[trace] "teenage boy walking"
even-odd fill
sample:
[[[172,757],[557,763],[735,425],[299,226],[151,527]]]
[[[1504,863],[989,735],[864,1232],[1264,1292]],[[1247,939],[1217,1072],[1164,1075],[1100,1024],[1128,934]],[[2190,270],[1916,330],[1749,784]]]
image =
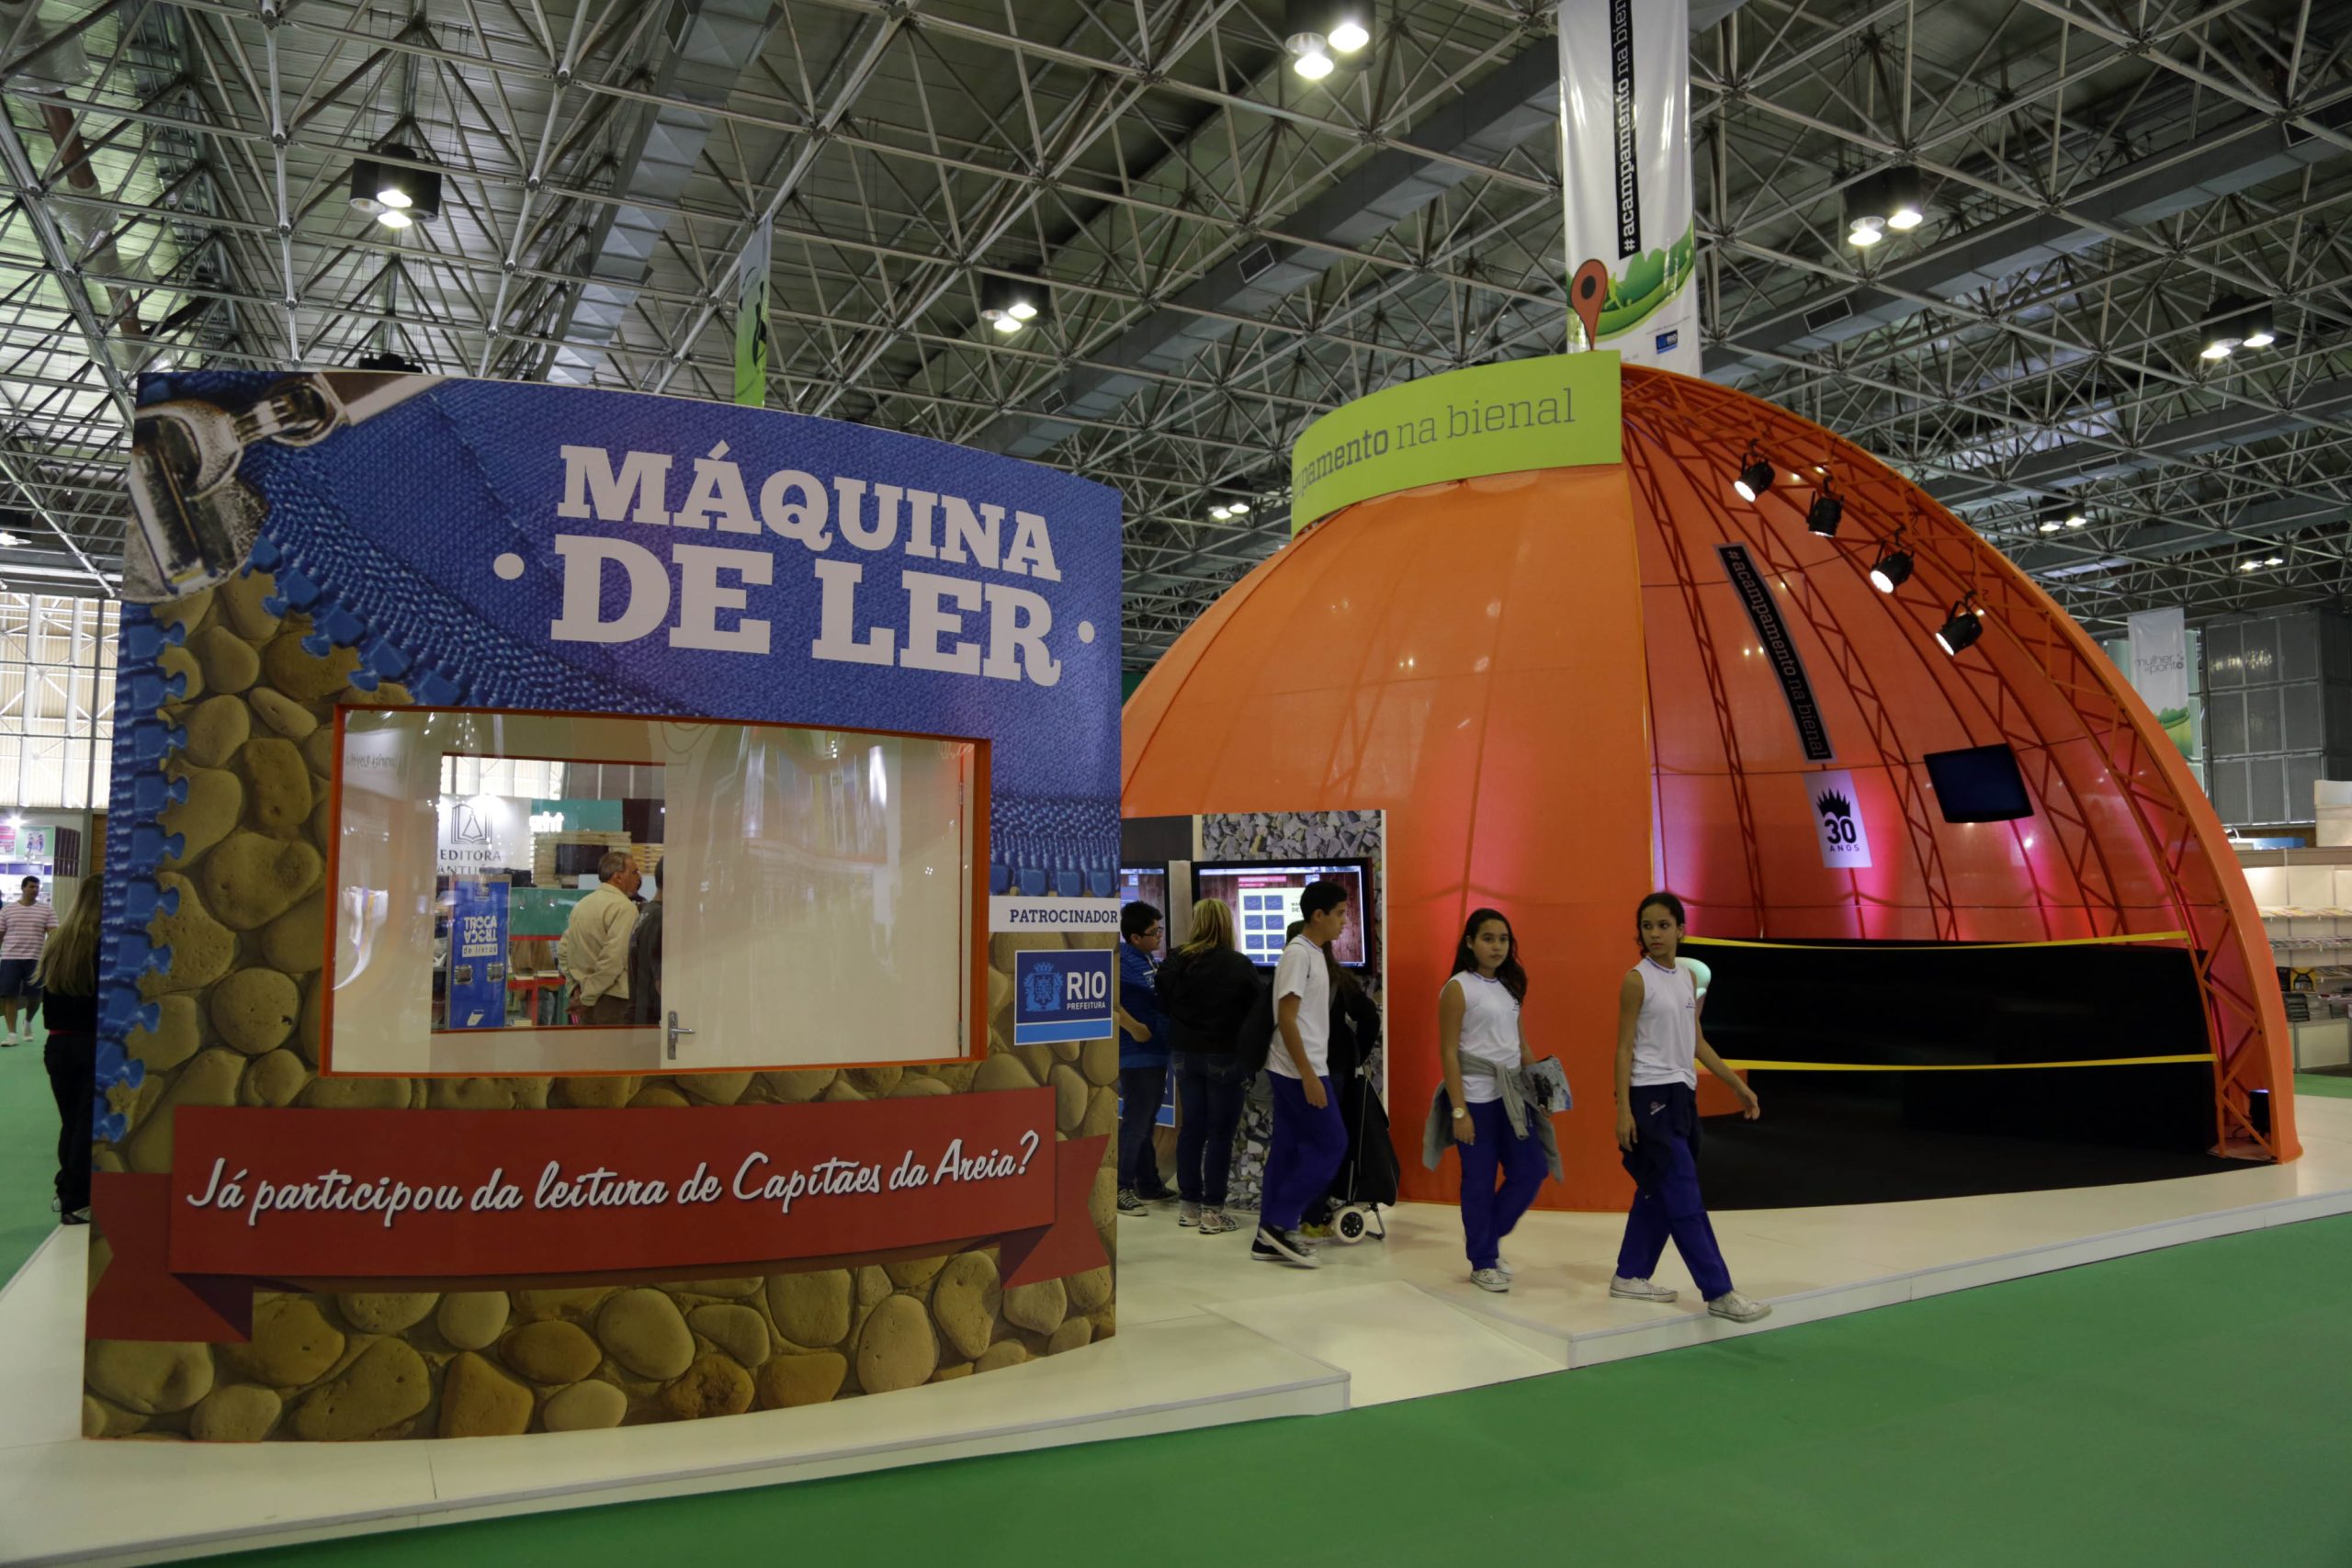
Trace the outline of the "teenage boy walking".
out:
[[[1346,1155],[1346,1134],[1329,1074],[1331,987],[1327,947],[1345,930],[1348,894],[1337,882],[1317,881],[1302,891],[1302,926],[1279,960],[1273,989],[1275,1026],[1267,1058],[1275,1110],[1264,1174],[1260,1226],[1252,1244],[1252,1258],[1306,1268],[1317,1267],[1319,1259],[1298,1230],[1306,1205],[1326,1190]]]

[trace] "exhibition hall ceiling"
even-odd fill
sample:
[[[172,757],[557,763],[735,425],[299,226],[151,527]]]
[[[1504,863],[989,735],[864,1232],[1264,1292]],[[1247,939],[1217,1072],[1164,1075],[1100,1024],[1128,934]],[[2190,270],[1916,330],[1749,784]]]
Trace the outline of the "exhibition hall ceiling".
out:
[[[1555,40],[1547,0],[1380,0],[1365,43],[1318,82],[1294,71],[1284,0],[1,0],[0,586],[47,592],[108,592],[128,513],[121,480],[131,378],[147,368],[348,365],[385,354],[437,371],[731,399],[736,271],[763,223],[773,231],[770,404],[1034,457],[1118,486],[1127,497],[1125,657],[1147,665],[1231,581],[1282,544],[1288,444],[1316,412],[1402,378],[1565,346]],[[2342,598],[2352,566],[2352,11],[2302,0],[1692,0],[1693,130],[1706,372],[1838,430],[1918,480],[2106,636],[2130,609],[2182,604],[2195,615]],[[1865,250],[1848,243],[1848,189],[1901,163],[1925,177],[1926,221]],[[356,158],[424,197],[398,230],[350,201]],[[1034,318],[984,318],[1035,293]]]

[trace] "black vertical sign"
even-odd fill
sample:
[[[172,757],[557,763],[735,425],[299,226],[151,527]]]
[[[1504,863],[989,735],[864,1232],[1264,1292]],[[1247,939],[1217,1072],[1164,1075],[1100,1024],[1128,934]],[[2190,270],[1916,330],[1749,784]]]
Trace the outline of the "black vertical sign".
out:
[[[1796,645],[1766,584],[1744,546],[1734,544],[1717,547],[1729,580],[1738,593],[1764,652],[1780,682],[1807,761],[1816,762],[1834,761],[1834,751]]]
[[[1632,0],[1611,0],[1610,17],[1615,147],[1615,189],[1620,259],[1637,255],[1643,249],[1641,242],[1637,103]]]

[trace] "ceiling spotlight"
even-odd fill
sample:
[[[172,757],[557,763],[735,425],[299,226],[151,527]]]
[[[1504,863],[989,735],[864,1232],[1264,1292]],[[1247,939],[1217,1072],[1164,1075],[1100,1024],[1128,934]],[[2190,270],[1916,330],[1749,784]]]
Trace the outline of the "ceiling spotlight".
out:
[[[0,531],[0,548],[15,548],[22,546],[25,542],[23,537],[12,532]]]
[[[1309,81],[1317,81],[1329,76],[1334,69],[1334,62],[1319,45],[1295,56],[1293,68],[1299,76]]]
[[[1807,529],[1814,535],[1826,538],[1835,537],[1842,517],[1843,506],[1842,498],[1826,491],[1815,498],[1807,511]]]
[[[2067,528],[2080,528],[2086,526],[2088,521],[2087,515],[2079,511],[2069,511],[2063,520]]]
[[[1971,595],[1954,604],[1950,616],[1936,635],[1937,643],[1948,655],[1956,657],[1974,643],[1982,636],[1981,611],[1975,607]]]
[[[979,277],[980,316],[1002,335],[1014,333],[1041,314],[1046,299],[1042,284],[1031,277],[986,275]]]
[[[2264,564],[2271,568],[2280,568],[2286,563],[2282,557],[2273,556],[2267,558]]]
[[[2058,533],[2064,525],[2062,521],[2054,518],[2046,518],[2039,524],[2039,531],[2045,535]]]
[[[2230,356],[2242,341],[2225,334],[2216,333],[2210,333],[2200,352],[2200,356],[2208,361],[2220,361]]]
[[[1734,489],[1743,501],[1753,502],[1771,487],[1775,477],[1774,467],[1759,456],[1755,445],[1751,443],[1742,468],[1734,484]]]
[[[1370,33],[1361,21],[1351,15],[1341,18],[1332,28],[1329,36],[1330,49],[1343,54],[1352,53],[1363,48],[1370,41]]]
[[[1884,237],[1886,220],[1874,216],[1863,216],[1856,219],[1852,221],[1848,237],[1848,243],[1860,249],[1877,245]]]
[[[1913,558],[1907,550],[1891,546],[1872,567],[1869,575],[1872,585],[1882,592],[1892,593],[1910,577],[1913,568]]]
[[[1251,505],[1247,500],[1238,500],[1228,503],[1228,511],[1235,515],[1243,515],[1249,513],[1251,510]]]
[[[2260,569],[2261,562],[2254,558],[2249,558],[2240,563],[2239,570],[2243,572],[2252,572]]]
[[[405,213],[411,220],[429,220],[437,215],[443,175],[435,169],[410,166],[419,161],[419,154],[408,145],[393,142],[379,147],[373,154],[354,160],[347,203],[356,209],[375,215],[389,227],[401,228],[408,225],[385,220],[385,212]]]
[[[1909,164],[1898,164],[1883,172],[1879,177],[1878,191],[1888,228],[1899,231],[1907,231],[1921,226],[1927,215],[1924,184],[1917,167]]]
[[[2269,301],[2256,301],[2247,306],[2239,318],[2237,328],[2241,334],[2241,346],[2258,350],[2272,345],[2276,341],[2274,309]]]
[[[1227,521],[1232,514],[1229,508],[1222,504],[1212,505],[1209,511],[1209,514],[1213,520],[1221,521]]]
[[[404,230],[413,226],[414,220],[410,211],[402,209],[387,207],[377,210],[376,220],[381,226],[397,231]]]

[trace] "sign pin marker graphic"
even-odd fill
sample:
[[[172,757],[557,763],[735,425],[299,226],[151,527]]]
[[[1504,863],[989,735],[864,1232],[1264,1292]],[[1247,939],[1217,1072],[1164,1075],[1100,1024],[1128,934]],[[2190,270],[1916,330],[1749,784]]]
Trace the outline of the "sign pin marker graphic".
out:
[[[1598,258],[1583,263],[1573,276],[1569,287],[1569,298],[1572,308],[1585,328],[1588,349],[1597,348],[1600,316],[1606,301],[1611,279],[1606,265]]]

